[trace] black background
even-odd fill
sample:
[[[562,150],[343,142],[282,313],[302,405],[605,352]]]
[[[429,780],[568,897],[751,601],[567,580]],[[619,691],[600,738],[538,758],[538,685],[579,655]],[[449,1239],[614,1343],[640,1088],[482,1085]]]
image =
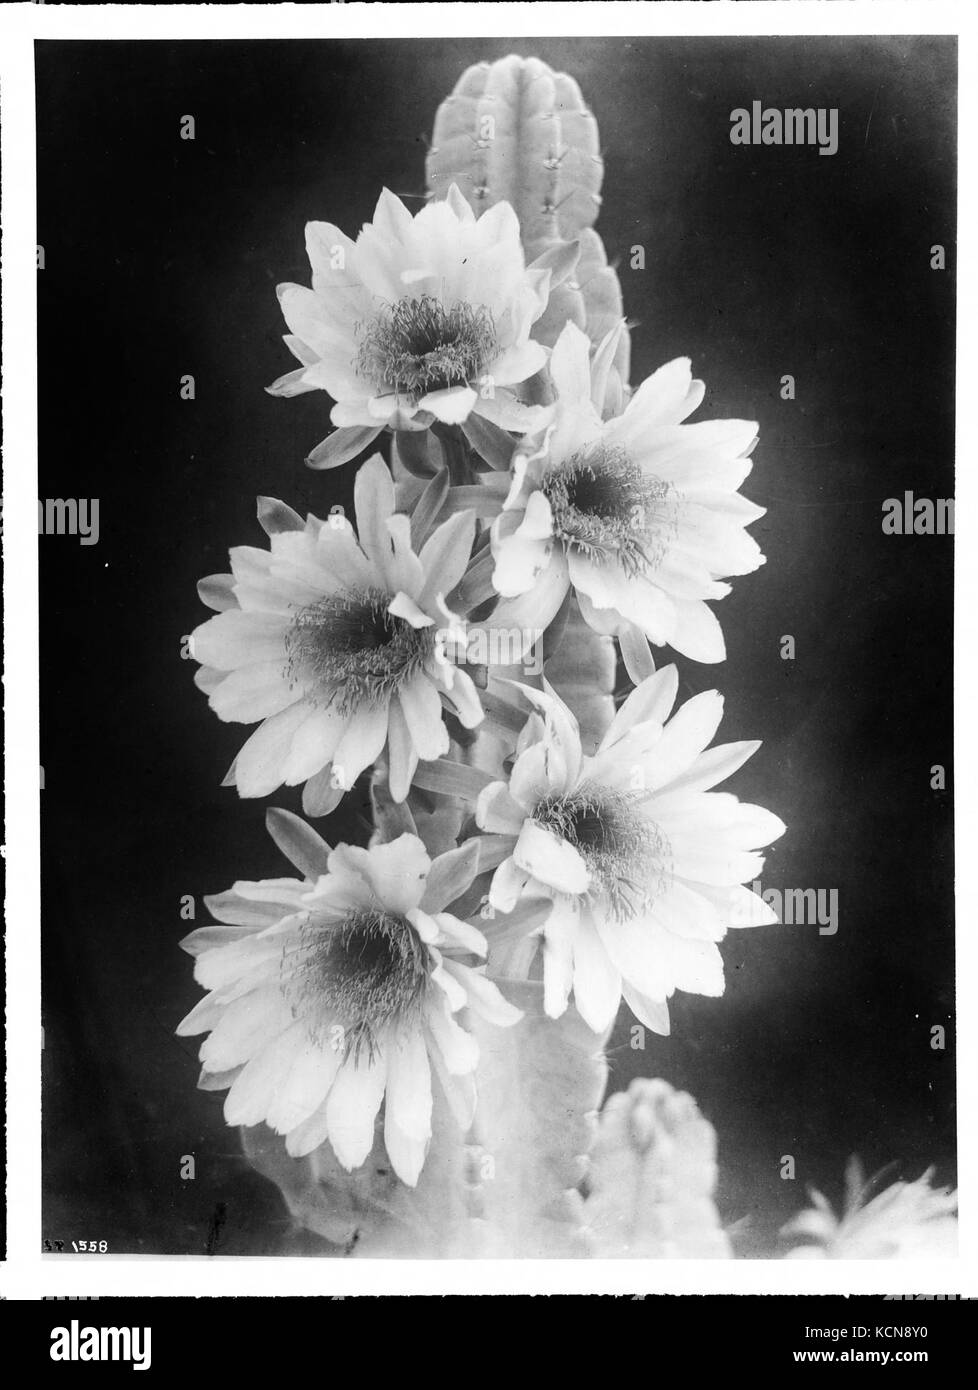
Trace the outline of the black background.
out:
[[[769,561],[720,605],[729,658],[720,669],[680,661],[682,697],[718,684],[727,697],[722,739],[765,739],[732,788],[784,817],[790,831],[769,855],[764,886],[839,890],[840,931],[780,925],[727,936],[725,998],[675,997],[673,1036],[632,1052],[624,1015],[612,1047],[612,1088],[654,1073],[693,1093],[720,1134],[720,1207],[745,1253],[767,1251],[811,1181],[837,1200],[848,1155],[910,1178],[935,1161],[940,1179],[954,1178],[951,793],[930,790],[930,766],[951,763],[951,539],[881,534],[881,502],[908,489],[930,498],[953,496],[955,43],[942,38],[539,40],[490,39],[435,42],[38,43],[38,190],[41,497],[98,496],[102,538],[90,548],[65,535],[40,538],[44,1013],[44,1239],[108,1241],[111,1251],[240,1253],[320,1248],[291,1236],[275,1191],[244,1164],[217,1095],[196,1092],[196,1046],[173,1029],[198,996],[181,938],[180,898],[288,871],[262,829],[266,802],[242,801],[218,784],[247,730],[215,720],[181,656],[181,637],[207,615],[195,599],[196,578],[225,568],[229,544],[262,544],[253,498],[266,492],[322,514],[349,497],[354,468],[311,474],[301,460],[329,429],[325,394],[275,401],[261,388],[291,366],[273,287],[283,279],[308,283],[302,225],[320,217],[356,233],[384,183],[403,196],[423,194],[425,144],[438,105],[468,63],[519,51],[574,74],[599,121],[607,174],[598,229],[620,270],[633,336],[633,381],[682,353],[708,385],[700,415],[758,418],[761,438],[745,493],[770,511],[753,529]],[[840,151],[730,145],[730,111],[756,99],[769,106],[838,107]],[[329,840],[365,836],[353,797],[318,827]],[[930,1049],[932,1025],[948,1025],[947,1051]],[[948,270],[930,269],[932,244],[947,246]],[[780,400],[782,374],[796,377],[797,400]],[[183,1154],[196,1156],[196,1180],[180,1181]],[[780,659],[781,635],[796,637],[796,660]],[[196,400],[179,399],[183,374],[195,375]],[[629,269],[630,247],[646,247],[646,269]],[[779,1177],[784,1154],[796,1157],[797,1181]],[[178,138],[184,114],[195,116],[196,140]],[[296,809],[295,791],[269,799]]]
[[[631,1296],[561,1295],[506,1295],[493,1298],[494,1308],[509,1317],[520,1314],[532,1316],[536,1333],[564,1351],[567,1361],[552,1356],[558,1374],[574,1368],[571,1352],[565,1350],[569,1326],[584,1319],[594,1341],[648,1338],[650,1326],[667,1324],[673,1345],[695,1345],[697,1370],[727,1374],[732,1341],[751,1347],[751,1365],[783,1374],[799,1354],[882,1354],[927,1357],[928,1369],[952,1376],[967,1354],[974,1321],[973,1303],[953,1295],[904,1297],[817,1295],[731,1296],[703,1294],[683,1298],[639,1291]],[[287,1339],[308,1340],[310,1324],[341,1328],[344,1338],[362,1335],[371,1346],[371,1360],[380,1375],[403,1370],[403,1338],[376,1336],[379,1319],[388,1327],[393,1317],[431,1316],[431,1298],[405,1296],[192,1298],[183,1296],[146,1298],[103,1297],[97,1301],[0,1302],[0,1324],[7,1346],[30,1359],[47,1361],[55,1331],[77,1321],[79,1327],[124,1326],[140,1329],[140,1349],[146,1348],[144,1329],[150,1329],[151,1364],[145,1370],[171,1382],[186,1371],[188,1341],[193,1340],[195,1372],[223,1377],[279,1369],[281,1347]],[[131,1380],[132,1362],[74,1362],[71,1377],[88,1372],[101,1381],[116,1374]],[[439,1318],[472,1317],[472,1299],[446,1294],[434,1305]],[[635,1290],[647,1290],[656,1276],[653,1262],[631,1261]],[[845,1330],[838,1340],[812,1335],[813,1329]],[[702,1337],[706,1318],[713,1336]]]

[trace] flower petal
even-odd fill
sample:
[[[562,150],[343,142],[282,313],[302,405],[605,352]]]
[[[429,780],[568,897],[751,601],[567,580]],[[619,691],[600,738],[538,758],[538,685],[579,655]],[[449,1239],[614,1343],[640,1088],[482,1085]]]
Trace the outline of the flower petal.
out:
[[[650,998],[634,988],[626,982],[623,986],[623,997],[637,1018],[659,1036],[670,1036],[670,1027],[668,1005],[665,999]]]
[[[284,856],[309,880],[314,880],[327,872],[330,847],[307,822],[287,810],[271,807],[266,812],[266,829]]]
[[[591,387],[589,359],[590,340],[573,322],[567,322],[557,339],[551,355],[549,370],[558,398],[578,404],[584,401],[590,401]]]
[[[493,1025],[503,1027],[514,1026],[523,1016],[522,1011],[508,1001],[497,986],[485,976],[485,967],[471,967],[446,958],[444,968],[461,986],[466,996],[469,1008]]]
[[[333,754],[333,782],[344,790],[350,790],[359,774],[377,759],[384,746],[387,737],[389,718],[389,707],[385,704],[361,706],[350,716],[350,721]]]
[[[419,556],[425,575],[424,586],[418,598],[419,605],[430,611],[438,597],[450,594],[465,572],[471,552],[475,531],[475,516],[470,510],[451,517],[436,528],[423,547]]]
[[[661,736],[655,743],[645,763],[647,785],[656,789],[667,786],[693,765],[713,738],[721,721],[723,713],[723,697],[715,690],[700,693],[682,705],[664,727]]]
[[[339,428],[315,446],[305,460],[307,466],[316,470],[332,469],[349,461],[365,451],[381,431],[383,426],[359,423]]]
[[[488,624],[492,627],[538,631],[546,629],[556,616],[567,594],[569,583],[567,559],[556,545],[551,552],[549,561],[537,575],[531,588],[515,597],[504,597],[496,607]]]
[[[200,1059],[207,1069],[214,1072],[230,1070],[248,1061],[289,1027],[293,1020],[291,1009],[279,986],[275,983],[242,996],[224,1007],[221,1017],[201,1046]]]
[[[613,1023],[621,1000],[621,976],[611,961],[591,921],[584,915],[573,938],[573,988],[576,1007],[584,1020],[593,1031],[601,1033]]]
[[[544,1010],[550,1018],[560,1017],[566,1009],[573,981],[574,940],[579,926],[579,908],[574,899],[562,897],[555,899],[555,904],[544,930]]]
[[[521,344],[515,344],[502,353],[492,364],[490,373],[494,386],[506,386],[520,384],[543,369],[547,364],[549,354],[543,345],[533,340],[528,340]]]
[[[466,892],[471,885],[479,868],[479,840],[470,840],[457,848],[440,855],[432,861],[427,877],[424,895],[420,904],[427,913],[438,913],[448,907]]]
[[[284,783],[290,786],[297,785],[305,781],[331,762],[334,752],[349,725],[349,716],[340,712],[336,706],[311,709],[307,718],[294,732],[288,758],[284,768]]]
[[[488,894],[490,906],[497,911],[505,913],[512,912],[531,878],[530,873],[517,867],[512,855],[501,862],[495,870]]]
[[[391,540],[385,523],[395,510],[394,484],[387,466],[380,454],[375,454],[357,470],[354,488],[355,509],[360,546],[370,560],[382,568],[391,551]]]
[[[318,291],[348,286],[352,281],[352,268],[355,262],[356,252],[355,243],[334,224],[318,221],[309,221],[305,228],[305,246],[313,274],[313,288]]]
[[[659,925],[672,934],[686,938],[710,941],[721,940],[725,934],[725,927],[710,901],[683,883],[672,881],[666,890],[656,897],[650,909],[650,914]]]
[[[675,664],[670,664],[651,675],[632,691],[616,713],[600,745],[600,749],[610,748],[634,726],[649,721],[665,724],[674,705],[678,687],[678,672]]]
[[[235,784],[241,797],[251,798],[267,795],[283,783],[295,733],[309,716],[310,707],[305,701],[299,701],[288,708],[266,719],[246,742],[238,754],[235,766]]]
[[[419,755],[413,740],[400,696],[395,694],[390,703],[388,717],[388,786],[393,802],[402,803],[407,797],[418,765]],[[440,717],[441,711],[439,702],[437,728],[443,728]],[[447,751],[449,741],[446,734],[443,751]]]
[[[453,674],[451,688],[442,689],[442,695],[452,708],[463,727],[469,729],[477,727],[483,720],[484,714],[477,687],[468,673],[460,669],[456,669]]]
[[[538,405],[528,405],[519,401],[507,389],[501,389],[492,396],[479,396],[473,410],[501,430],[522,434],[534,433],[544,427],[550,419],[552,412],[550,408]]]
[[[285,663],[285,637],[290,625],[288,618],[274,614],[243,612],[237,608],[220,613],[197,627],[191,635],[190,644],[193,657],[203,665],[229,672],[241,666],[276,660]]]
[[[331,1044],[328,1040],[321,1044],[308,1037],[305,1045],[296,1056],[286,1077],[279,1087],[268,1107],[266,1122],[272,1130],[280,1134],[286,1134],[313,1117],[323,1102],[343,1062],[343,1047]]]
[[[410,1034],[402,1042],[391,1041],[388,1047],[388,1070],[384,1130],[385,1146],[393,1168],[402,1181],[412,1187],[416,1185],[421,1172],[431,1134],[432,1101],[431,1078],[426,1048],[420,1034]]]
[[[304,1044],[305,1025],[297,1021],[251,1057],[238,1076],[227,1095],[224,1105],[224,1118],[229,1125],[255,1125],[263,1120],[278,1088],[289,1072],[296,1056]]]
[[[209,699],[210,708],[224,721],[252,723],[278,713],[296,701],[296,693],[285,676],[282,659],[246,665],[232,671],[214,689]]]
[[[369,1055],[364,1048],[357,1056],[347,1056],[329,1092],[326,1103],[326,1122],[329,1140],[338,1161],[345,1170],[351,1171],[365,1161],[373,1146],[376,1117],[383,1098],[387,1075],[387,1058],[382,1048],[378,1045]]]
[[[513,852],[514,862],[541,883],[560,892],[586,893],[590,881],[588,867],[575,847],[535,820],[527,820],[518,835]]]
[[[507,782],[498,781],[490,784],[481,791],[476,802],[475,817],[480,828],[491,834],[518,835],[533,803],[523,806],[514,797]]]
[[[427,1025],[442,1057],[448,1072],[453,1075],[465,1074],[474,1070],[478,1062],[479,1048],[475,1039],[457,1023],[447,1009],[431,1008],[426,1018]]]
[[[470,387],[452,387],[425,394],[418,402],[418,409],[430,411],[437,420],[450,425],[462,423],[468,417],[478,398],[476,391]]]
[[[760,895],[749,888],[738,885],[730,886],[717,886],[696,882],[688,882],[687,886],[712,903],[721,922],[727,928],[738,929],[779,923],[779,917],[773,909]]]

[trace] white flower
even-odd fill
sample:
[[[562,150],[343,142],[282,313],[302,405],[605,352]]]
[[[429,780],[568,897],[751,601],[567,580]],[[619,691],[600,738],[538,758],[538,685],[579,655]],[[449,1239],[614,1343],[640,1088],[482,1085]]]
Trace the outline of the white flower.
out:
[[[445,201],[430,202],[413,217],[398,197],[384,189],[372,219],[354,241],[332,224],[313,221],[306,226],[306,246],[313,273],[312,289],[284,283],[277,290],[290,333],[284,340],[303,366],[279,379],[268,390],[281,396],[321,388],[335,400],[330,419],[349,433],[351,450],[358,452],[385,426],[401,430],[425,429],[436,421],[458,425],[473,411],[505,429],[523,430],[535,414],[518,403],[511,389],[545,366],[547,350],[530,339],[530,329],[548,305],[550,269],[525,267],[517,217],[509,203],[499,202],[478,218],[454,184]],[[331,461],[342,462],[338,440]]]
[[[263,1122],[286,1139],[287,1151],[298,1158],[328,1141],[347,1171],[362,1165],[373,1147],[376,1117],[384,1101],[384,1142],[395,1172],[408,1185],[417,1183],[431,1134],[433,1069],[462,1128],[470,1127],[475,1107],[474,1073],[479,1046],[455,1016],[466,1006],[499,1026],[514,1024],[520,1016],[482,972],[458,957],[485,956],[485,941],[480,932],[443,910],[473,881],[479,855],[473,845],[431,859],[413,834],[367,849],[341,845],[331,850],[299,819],[279,810],[273,823],[299,846],[294,858],[307,877],[236,883],[229,892],[207,900],[209,909],[221,924],[196,930],[181,944],[196,957],[195,978],[209,992],[177,1027],[180,1035],[209,1034],[200,1050],[203,1089],[229,1089],[223,1110],[228,1124],[252,1126]]]
[[[713,690],[692,698],[669,720],[679,681],[672,665],[647,678],[623,703],[594,757],[583,757],[576,719],[551,689],[520,688],[536,709],[520,737],[509,782],[493,782],[478,796],[477,825],[491,835],[509,837],[510,855],[499,861],[507,842],[493,841],[498,864],[488,896],[492,909],[509,914],[522,905],[530,917],[546,897],[554,903],[542,927],[545,1009],[553,1017],[565,1011],[571,989],[581,1016],[598,1032],[613,1022],[622,994],[638,1018],[656,1031],[668,1032],[667,1000],[676,989],[717,997],[725,987],[718,944],[729,926],[751,926],[776,920],[768,905],[741,884],[758,876],[764,859],[755,851],[783,834],[786,826],[769,811],[708,790],[732,774],[760,745],[753,741],[707,748],[722,718],[722,698]]]
[[[870,1198],[873,1183],[866,1184],[859,1161],[853,1158],[847,1167],[845,1212],[838,1218],[826,1198],[816,1190],[809,1191],[813,1206],[797,1216],[781,1231],[783,1236],[808,1242],[792,1248],[787,1258],[845,1259],[950,1258],[957,1256],[957,1194],[949,1189],[934,1189],[930,1184],[934,1169],[929,1169],[913,1182],[897,1181]]]
[[[498,611],[499,622],[548,624],[572,585],[588,623],[598,631],[617,635],[635,680],[649,673],[648,644],[667,645],[695,660],[719,663],[726,654],[720,626],[705,600],[720,599],[731,590],[721,577],[750,573],[765,559],[744,527],[765,513],[736,492],[751,468],[747,454],[757,434],[756,423],[729,419],[682,424],[703,399],[703,383],[692,381],[689,359],[676,359],[639,385],[620,416],[603,421],[599,412],[617,335],[609,333],[590,364],[588,338],[572,324],[566,325],[552,352],[550,371],[556,393],[554,421],[541,440],[526,442],[514,461],[512,487],[503,512],[493,525],[494,585],[505,601]],[[640,647],[645,660],[632,656]]]
[[[304,804],[308,814],[322,814],[387,747],[392,796],[404,799],[419,759],[435,760],[449,750],[449,736],[442,718],[443,699],[466,728],[477,725],[483,714],[472,678],[449,661],[449,651],[464,650],[464,627],[443,603],[466,569],[475,528],[471,512],[456,514],[436,529],[416,556],[411,546],[409,517],[394,513],[394,489],[387,467],[378,454],[359,469],[354,487],[359,541],[344,516],[302,521],[278,503],[275,524],[299,528],[272,532],[269,551],[240,546],[230,551],[232,574],[202,581],[201,598],[223,610],[193,631],[191,650],[203,668],[196,677],[220,719],[244,723],[263,722],[238,753],[232,776],[242,797],[264,796],[282,784],[307,783]]]

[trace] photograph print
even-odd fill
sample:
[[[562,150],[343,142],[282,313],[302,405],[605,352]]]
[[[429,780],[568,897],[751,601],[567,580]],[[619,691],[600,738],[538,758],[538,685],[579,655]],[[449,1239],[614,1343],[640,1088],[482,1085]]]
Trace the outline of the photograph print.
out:
[[[956,40],[942,37],[505,38],[39,41],[36,48],[42,909],[43,1251],[52,1254],[584,1259],[953,1259],[957,1251],[952,740],[956,163]]]

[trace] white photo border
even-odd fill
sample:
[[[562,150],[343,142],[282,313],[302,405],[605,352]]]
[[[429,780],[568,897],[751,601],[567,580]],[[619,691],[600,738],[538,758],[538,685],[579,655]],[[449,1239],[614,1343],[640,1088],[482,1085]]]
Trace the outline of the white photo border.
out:
[[[978,369],[978,250],[976,192],[978,109],[978,9],[968,0],[853,0],[842,6],[807,0],[742,3],[614,3],[320,5],[316,6],[57,6],[0,4],[0,122],[2,126],[4,562],[7,843],[6,949],[7,953],[8,1258],[0,1267],[0,1296],[32,1301],[45,1296],[178,1296],[415,1294],[634,1293],[838,1294],[935,1293],[978,1296],[978,1096],[974,1083],[978,1058],[978,887],[966,868],[978,845],[978,736],[972,715],[976,677],[973,606],[978,597],[978,548],[975,544],[978,424],[970,407]],[[947,34],[959,38],[957,454],[956,517],[963,543],[956,547],[955,740],[956,833],[958,1154],[961,1189],[961,1254],[957,1261],[396,1261],[356,1261],[291,1257],[45,1256],[41,1254],[39,733],[38,708],[37,414],[34,39],[369,39],[383,38],[576,37]]]

